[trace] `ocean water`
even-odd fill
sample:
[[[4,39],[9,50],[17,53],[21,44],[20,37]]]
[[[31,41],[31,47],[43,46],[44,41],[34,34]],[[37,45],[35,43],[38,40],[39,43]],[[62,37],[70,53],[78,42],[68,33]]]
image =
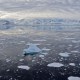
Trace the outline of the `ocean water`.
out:
[[[69,80],[73,79],[80,80],[80,45],[80,30],[78,29],[69,28],[69,29],[58,28],[54,29],[50,28],[43,27],[45,28],[37,27],[36,28],[30,27],[31,28],[26,27],[25,29],[21,28],[17,28],[8,30],[1,30],[0,33],[0,80]],[[23,50],[28,48],[30,43],[35,44],[43,51],[40,53],[39,53],[32,55],[23,56]]]

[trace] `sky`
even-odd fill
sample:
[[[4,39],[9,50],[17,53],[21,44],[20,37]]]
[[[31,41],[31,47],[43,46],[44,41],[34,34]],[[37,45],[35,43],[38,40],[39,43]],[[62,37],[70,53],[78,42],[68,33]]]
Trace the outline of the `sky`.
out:
[[[0,18],[15,18],[19,19],[28,18],[45,17],[45,18],[52,17],[50,18],[54,17],[65,18],[70,18],[79,19],[80,17],[80,0],[0,0]]]

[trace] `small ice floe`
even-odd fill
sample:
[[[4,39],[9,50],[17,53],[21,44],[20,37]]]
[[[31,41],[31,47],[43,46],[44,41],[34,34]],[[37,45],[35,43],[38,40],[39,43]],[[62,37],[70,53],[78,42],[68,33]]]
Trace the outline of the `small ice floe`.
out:
[[[21,62],[25,60],[23,59],[18,60],[21,61]]]
[[[41,50],[46,51],[50,51],[52,49],[48,49],[45,47]]]
[[[6,59],[6,62],[10,62],[12,60],[10,59]]]
[[[35,43],[33,44],[37,46],[41,44],[38,43]],[[34,43],[28,43],[26,45],[30,46],[30,45]]]
[[[66,52],[64,53],[59,53],[60,56],[65,57],[69,57],[71,53]]]
[[[55,63],[51,63],[46,66],[50,67],[60,67],[65,66],[63,64],[54,62]]]
[[[22,66],[18,66],[18,68],[28,70],[31,68],[29,66],[21,65]]]
[[[74,40],[76,38],[70,38],[68,37],[63,39],[70,40]]]
[[[72,76],[68,77],[68,80],[80,80],[80,77],[77,77]]]
[[[38,46],[34,44],[30,44],[28,49],[25,49],[24,48],[23,53],[25,56],[28,55],[33,55],[39,53],[43,52],[42,51]]]
[[[71,45],[67,45],[70,47],[74,46],[70,44]]]
[[[70,52],[74,53],[79,53],[79,51],[73,50],[73,51]]]
[[[39,42],[47,41],[44,39],[37,39],[32,41],[41,41]]]
[[[39,55],[39,57],[44,58],[44,55]]]
[[[11,70],[9,69],[5,70],[8,72]]]
[[[70,66],[75,66],[75,63],[69,63]]]
[[[20,43],[25,43],[25,41],[20,41]]]
[[[80,40],[72,40],[73,43],[80,43]]]
[[[43,55],[47,55],[49,53],[42,53]]]

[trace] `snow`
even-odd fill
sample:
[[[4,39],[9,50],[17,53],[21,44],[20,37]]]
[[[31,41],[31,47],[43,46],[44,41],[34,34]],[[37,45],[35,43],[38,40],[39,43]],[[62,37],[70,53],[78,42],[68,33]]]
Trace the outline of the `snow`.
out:
[[[54,62],[55,63],[51,63],[46,66],[50,67],[60,67],[65,66],[63,64]]]
[[[19,66],[18,67],[18,68],[28,70],[30,69],[30,67],[23,65]]]
[[[41,52],[41,49],[36,46],[38,45],[32,44],[31,44],[28,49],[24,49],[24,51],[22,52],[29,53],[37,53]]]
[[[80,80],[80,77],[77,77],[72,76],[68,77],[68,80]]]
[[[69,65],[74,66],[75,66],[75,63],[69,63]]]
[[[66,52],[64,53],[59,53],[60,56],[65,57],[69,57],[69,53],[70,55],[71,53]]]

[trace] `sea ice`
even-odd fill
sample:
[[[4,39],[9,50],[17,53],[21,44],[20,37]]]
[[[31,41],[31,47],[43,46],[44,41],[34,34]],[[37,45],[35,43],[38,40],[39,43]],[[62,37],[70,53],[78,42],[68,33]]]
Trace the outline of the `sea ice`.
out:
[[[6,59],[6,62],[10,62],[12,60],[10,59]]]
[[[42,51],[41,49],[36,46],[38,45],[32,44],[31,44],[28,49],[24,49],[23,52],[24,54],[28,54],[39,53]]]
[[[39,55],[39,57],[43,58],[45,56],[43,55]]]
[[[25,70],[29,70],[30,68],[30,67],[23,65],[19,66],[18,67],[18,68],[25,69]]]
[[[49,53],[42,53],[43,55],[47,55]]]
[[[42,39],[37,39],[32,41],[42,41],[40,42],[45,41],[47,40]]]
[[[71,53],[66,52],[64,53],[59,53],[60,56],[65,57],[69,57],[69,53],[70,55]]]
[[[77,77],[72,76],[68,77],[68,80],[80,80],[80,77]]]
[[[70,52],[74,53],[79,53],[79,51],[73,50],[73,51]]]
[[[54,62],[55,63],[51,63],[46,66],[50,67],[60,67],[65,66],[63,64]]]
[[[51,50],[49,48],[48,50],[45,46],[42,50],[47,51]]]
[[[74,66],[75,66],[75,63],[69,63],[69,65]]]

